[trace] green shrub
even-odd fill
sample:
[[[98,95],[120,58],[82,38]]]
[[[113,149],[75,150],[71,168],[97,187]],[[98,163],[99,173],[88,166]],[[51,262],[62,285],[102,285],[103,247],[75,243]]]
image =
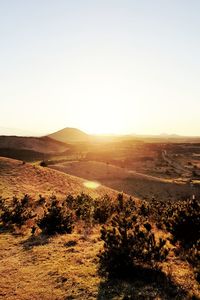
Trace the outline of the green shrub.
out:
[[[74,211],[77,219],[85,221],[87,223],[93,224],[95,223],[99,223],[101,224],[106,223],[113,213],[115,209],[115,206],[113,201],[106,195],[102,197],[98,198],[95,199],[86,194],[82,193],[81,194],[74,197],[72,195],[68,195],[63,205],[66,205],[70,209]]]
[[[166,211],[165,216],[165,220],[164,220],[167,230],[171,232],[173,236],[173,242],[179,241],[183,247],[187,248],[191,248],[196,243],[200,236],[200,202],[196,199],[178,202]]]
[[[65,205],[70,209],[75,209],[76,205],[75,200],[75,198],[70,194],[68,195],[67,196],[64,202],[63,201],[63,206],[65,206]]]
[[[25,224],[27,220],[33,218],[34,216],[32,212],[30,201],[30,196],[26,195],[20,200],[16,197],[14,197],[9,205],[4,201],[2,202],[1,200],[1,223],[2,221],[4,227],[9,227],[15,225],[18,227],[20,227]]]
[[[93,213],[94,209],[94,205],[93,198],[86,194],[82,193],[76,197],[75,200],[75,205],[74,210],[75,208],[75,213],[78,219],[84,220],[84,221],[92,223]]]
[[[195,275],[198,282],[200,282],[200,239],[187,251],[186,256],[187,261],[193,266]]]
[[[114,203],[113,202],[108,195],[106,195],[102,197],[94,200],[94,206],[93,217],[94,221],[100,224],[105,224],[112,215],[114,213],[115,207]]]
[[[71,233],[73,229],[74,219],[74,217],[72,213],[69,209],[65,209],[64,207],[59,205],[59,203],[55,197],[51,198],[52,201],[50,206],[47,210],[44,214],[44,215],[37,223],[38,227],[42,230],[42,232],[48,235],[53,235],[57,233],[61,234],[64,233]]]
[[[74,197],[72,195],[68,195],[65,201],[64,205],[66,204],[67,207],[73,210],[78,220],[82,220],[88,223],[92,223],[93,217],[94,206],[94,202],[93,198],[86,194],[82,193],[81,194]]]
[[[110,275],[120,276],[125,275],[133,271],[135,266],[144,263],[155,267],[157,262],[165,259],[169,251],[165,248],[166,241],[161,239],[157,243],[151,226],[143,217],[138,215],[136,206],[133,201],[124,201],[123,196],[119,195],[118,199],[117,212],[113,217],[109,226],[103,226],[101,230],[101,238],[104,242],[104,249],[100,254],[100,270],[109,274]]]

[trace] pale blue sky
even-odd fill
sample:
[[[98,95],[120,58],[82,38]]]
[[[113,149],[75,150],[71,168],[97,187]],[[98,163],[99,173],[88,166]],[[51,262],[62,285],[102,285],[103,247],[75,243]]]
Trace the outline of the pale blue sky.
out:
[[[80,1],[76,0],[0,0],[0,127],[19,128],[41,134],[59,129],[66,126],[79,128],[91,133],[131,133],[158,134],[164,132],[186,135],[200,135],[200,1],[190,0],[131,0],[127,1],[107,0]]]

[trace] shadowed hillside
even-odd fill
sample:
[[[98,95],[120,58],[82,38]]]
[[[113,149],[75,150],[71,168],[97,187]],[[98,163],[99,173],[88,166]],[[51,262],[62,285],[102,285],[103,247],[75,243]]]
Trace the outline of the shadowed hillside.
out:
[[[48,153],[63,152],[69,149],[69,146],[61,142],[57,141],[54,140],[48,137],[28,137],[8,136],[0,136],[0,149],[12,149],[14,152],[14,149],[21,150],[32,150],[36,152],[44,153]]]

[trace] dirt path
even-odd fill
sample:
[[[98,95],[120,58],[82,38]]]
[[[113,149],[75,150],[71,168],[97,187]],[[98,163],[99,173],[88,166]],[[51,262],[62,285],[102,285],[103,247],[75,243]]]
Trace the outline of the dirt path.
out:
[[[183,167],[178,163],[170,158],[170,156],[168,155],[166,150],[163,150],[162,153],[162,157],[165,162],[166,162],[175,169],[179,172],[190,173],[187,171],[189,170]]]

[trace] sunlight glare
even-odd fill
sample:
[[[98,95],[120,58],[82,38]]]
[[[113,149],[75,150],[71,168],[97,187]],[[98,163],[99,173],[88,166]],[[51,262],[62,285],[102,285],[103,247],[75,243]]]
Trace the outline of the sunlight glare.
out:
[[[91,189],[95,189],[99,187],[100,185],[100,183],[92,181],[85,181],[83,184],[84,186]]]

